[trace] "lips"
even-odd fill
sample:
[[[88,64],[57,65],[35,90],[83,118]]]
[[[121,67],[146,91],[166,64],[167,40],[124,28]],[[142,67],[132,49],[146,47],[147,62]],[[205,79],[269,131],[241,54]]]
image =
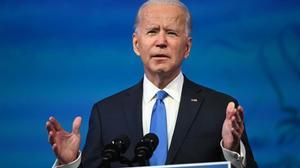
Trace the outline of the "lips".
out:
[[[161,58],[162,59],[169,58],[169,56],[164,54],[157,54],[150,56],[153,58],[157,58],[157,59]]]

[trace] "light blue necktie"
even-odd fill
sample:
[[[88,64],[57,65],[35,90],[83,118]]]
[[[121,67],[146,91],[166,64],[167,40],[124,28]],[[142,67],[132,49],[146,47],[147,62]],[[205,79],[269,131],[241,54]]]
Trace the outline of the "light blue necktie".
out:
[[[150,165],[164,165],[166,161],[168,149],[168,140],[167,129],[166,110],[165,105],[163,101],[164,98],[168,96],[168,95],[165,91],[161,90],[159,91],[158,91],[156,95],[157,99],[153,107],[151,121],[151,125],[150,132],[155,134],[157,135],[159,139],[159,143],[151,158],[150,159]]]

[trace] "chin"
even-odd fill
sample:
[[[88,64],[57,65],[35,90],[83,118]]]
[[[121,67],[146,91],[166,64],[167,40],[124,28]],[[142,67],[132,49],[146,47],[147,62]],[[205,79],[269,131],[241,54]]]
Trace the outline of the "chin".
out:
[[[169,71],[168,68],[164,67],[155,67],[157,68],[153,68],[152,71],[152,72],[159,73],[165,73]]]

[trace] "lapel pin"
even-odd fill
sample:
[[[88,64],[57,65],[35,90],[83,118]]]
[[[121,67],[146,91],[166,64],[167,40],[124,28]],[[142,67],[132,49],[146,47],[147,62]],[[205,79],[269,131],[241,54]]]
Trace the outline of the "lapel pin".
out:
[[[191,101],[194,102],[198,102],[198,99],[194,98],[192,98]]]

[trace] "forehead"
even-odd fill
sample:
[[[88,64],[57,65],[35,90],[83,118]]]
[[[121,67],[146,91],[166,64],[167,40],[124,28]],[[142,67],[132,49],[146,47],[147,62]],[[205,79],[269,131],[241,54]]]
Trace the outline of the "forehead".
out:
[[[145,6],[142,10],[140,16],[140,22],[142,26],[158,25],[171,26],[180,26],[185,27],[186,21],[186,15],[184,11],[181,7],[175,5],[157,4],[152,4]]]

